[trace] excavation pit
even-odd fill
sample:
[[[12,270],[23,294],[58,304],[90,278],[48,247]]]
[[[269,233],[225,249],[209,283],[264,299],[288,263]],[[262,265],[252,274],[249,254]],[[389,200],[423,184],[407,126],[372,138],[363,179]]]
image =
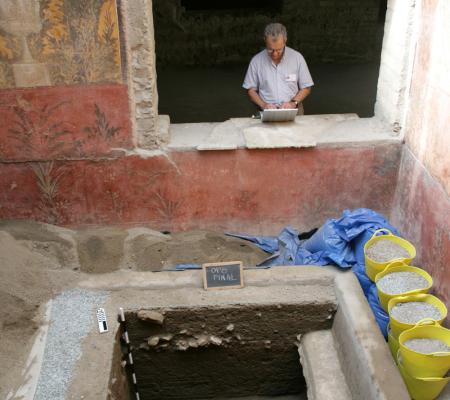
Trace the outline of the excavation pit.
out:
[[[305,399],[306,385],[303,376],[298,351],[298,335],[316,330],[329,329],[335,310],[335,301],[328,302],[316,303],[300,303],[256,304],[208,307],[157,309],[143,309],[126,313],[126,324],[133,351],[133,359],[141,399],[183,399],[236,398],[255,396],[271,396],[298,395],[290,398]]]
[[[65,399],[125,400],[137,398],[133,390],[138,389],[141,399],[280,399],[314,399],[327,400],[408,398],[406,389],[355,276],[351,271],[340,272],[333,268],[297,266],[244,270],[245,288],[204,291],[201,271],[164,272],[121,272],[92,276],[79,283],[79,290],[63,295],[69,310],[81,293],[99,299],[94,306],[78,305],[89,315],[89,307],[104,307],[108,319],[109,331],[100,334],[97,324],[87,327],[86,336],[76,343],[70,340],[70,332],[51,333],[55,326],[50,324],[48,338],[58,340],[57,345],[47,342],[56,352],[52,360],[60,360],[67,370],[65,355],[68,347],[81,354],[69,371],[71,384],[64,383],[54,371],[54,365],[43,362],[41,367],[35,362],[29,371],[41,374],[41,386],[63,388]],[[131,366],[124,332],[126,326],[133,362]],[[124,310],[125,324],[119,322],[120,309]],[[132,377],[133,371],[138,381],[135,389]]]

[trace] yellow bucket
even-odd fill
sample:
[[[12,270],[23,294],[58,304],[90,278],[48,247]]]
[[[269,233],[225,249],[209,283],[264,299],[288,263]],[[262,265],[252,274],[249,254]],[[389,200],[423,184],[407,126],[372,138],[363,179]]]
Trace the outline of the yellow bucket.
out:
[[[366,243],[364,247],[366,273],[370,279],[370,280],[374,281],[377,274],[385,269],[387,265],[397,260],[401,260],[406,264],[410,264],[412,260],[416,255],[416,249],[411,243],[404,239],[392,234],[391,230],[385,229],[380,229],[375,231],[371,238]],[[387,262],[377,262],[371,259],[367,255],[367,249],[373,244],[380,240],[389,240],[401,246],[410,254],[410,258],[401,258],[390,260]],[[378,236],[379,233],[385,233],[384,235]]]
[[[413,328],[402,332],[399,337],[399,350],[402,357],[404,369],[412,376],[417,377],[436,377],[441,378],[446,375],[450,368],[450,352],[438,352],[427,354],[416,352],[406,347],[404,343],[411,339],[417,339],[424,338],[441,340],[450,346],[450,330],[440,326],[438,322],[431,319],[423,319]]]
[[[440,377],[415,377],[409,374],[404,365],[400,352],[398,352],[397,359],[397,364],[403,379],[407,387],[409,393],[412,399],[417,400],[431,400],[436,399],[443,390],[450,380],[450,377],[438,378]]]
[[[426,288],[414,290],[402,293],[392,295],[384,292],[377,286],[377,290],[380,303],[383,309],[388,313],[388,304],[391,299],[401,296],[405,296],[415,294],[427,294],[433,283],[432,277],[426,272],[422,269],[418,267],[406,265],[403,261],[397,261],[392,263],[391,263],[381,272],[376,275],[375,280],[375,284],[383,277],[391,273],[396,272],[413,272],[418,274],[422,276],[427,280],[428,284]]]
[[[399,348],[399,346],[398,339],[393,335],[390,324],[389,322],[387,330],[388,332],[388,344],[392,355],[396,363],[397,363],[397,355]]]
[[[441,325],[447,316],[447,309],[444,303],[436,297],[432,295],[428,294],[416,294],[405,296],[395,297],[390,300],[388,304],[388,311],[390,319],[390,325],[393,336],[398,339],[399,335],[404,331],[413,328],[416,324],[411,324],[398,321],[391,315],[391,311],[393,307],[399,303],[416,302],[425,302],[431,304],[436,307],[441,312],[442,318],[436,321]]]

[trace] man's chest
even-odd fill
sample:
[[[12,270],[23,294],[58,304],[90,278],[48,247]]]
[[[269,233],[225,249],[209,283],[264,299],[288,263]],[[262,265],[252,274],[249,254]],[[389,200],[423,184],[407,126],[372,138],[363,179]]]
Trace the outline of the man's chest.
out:
[[[296,86],[298,81],[298,70],[295,65],[286,63],[282,64],[274,65],[272,64],[264,66],[263,67],[260,73],[261,78],[261,82],[263,85],[270,86],[276,85],[277,86],[281,85],[292,86]]]

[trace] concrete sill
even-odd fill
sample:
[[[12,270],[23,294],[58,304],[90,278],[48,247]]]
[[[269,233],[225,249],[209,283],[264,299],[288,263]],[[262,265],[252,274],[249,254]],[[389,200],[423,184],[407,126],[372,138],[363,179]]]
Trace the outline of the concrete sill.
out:
[[[214,123],[199,123],[177,124],[170,125],[170,141],[168,145],[168,150],[183,151],[193,151],[251,149],[296,148],[309,147],[350,147],[397,143],[402,140],[377,118],[360,118],[355,114],[326,114],[324,115],[309,115],[297,117],[294,122],[274,123],[263,123],[259,120],[248,118],[233,118],[224,122]]]

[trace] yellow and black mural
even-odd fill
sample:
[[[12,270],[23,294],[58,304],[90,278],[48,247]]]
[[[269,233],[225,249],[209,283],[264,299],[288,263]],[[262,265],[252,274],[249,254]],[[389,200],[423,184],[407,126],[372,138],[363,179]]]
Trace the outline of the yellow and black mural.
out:
[[[0,88],[6,88],[99,83],[118,83],[122,82],[119,34],[119,29],[116,0],[0,0]]]

